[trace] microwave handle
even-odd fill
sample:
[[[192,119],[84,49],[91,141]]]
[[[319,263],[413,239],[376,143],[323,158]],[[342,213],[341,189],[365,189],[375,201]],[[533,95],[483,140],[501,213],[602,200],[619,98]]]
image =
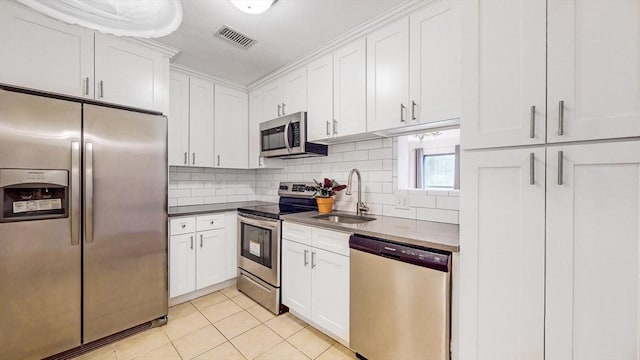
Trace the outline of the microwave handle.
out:
[[[289,140],[288,135],[289,129],[291,125],[292,120],[288,120],[290,121],[285,125],[284,132],[284,142],[287,149],[290,154],[292,151],[291,145],[289,144]]]

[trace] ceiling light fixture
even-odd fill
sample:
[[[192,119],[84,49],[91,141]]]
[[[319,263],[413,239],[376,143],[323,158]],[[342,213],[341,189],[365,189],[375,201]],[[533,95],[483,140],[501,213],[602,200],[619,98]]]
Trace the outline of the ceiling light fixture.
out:
[[[246,13],[253,14],[260,14],[268,10],[271,6],[277,2],[277,0],[230,0],[231,3],[240,10]]]
[[[183,14],[180,0],[49,0],[45,1],[37,0],[16,0],[19,2],[48,16],[71,24],[75,24],[105,33],[121,36],[132,36],[144,38],[154,38],[168,35],[178,28],[182,21]]]

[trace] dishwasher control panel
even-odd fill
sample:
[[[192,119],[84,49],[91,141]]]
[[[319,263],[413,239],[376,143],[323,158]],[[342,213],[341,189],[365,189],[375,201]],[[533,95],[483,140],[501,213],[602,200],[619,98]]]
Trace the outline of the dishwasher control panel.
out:
[[[450,268],[450,253],[433,249],[416,247],[399,244],[382,239],[360,235],[352,235],[350,238],[350,248],[389,258],[408,263],[441,271],[448,272]]]

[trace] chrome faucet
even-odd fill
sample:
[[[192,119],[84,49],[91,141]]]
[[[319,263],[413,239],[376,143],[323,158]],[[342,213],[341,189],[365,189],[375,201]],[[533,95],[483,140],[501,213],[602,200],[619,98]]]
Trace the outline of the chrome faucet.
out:
[[[358,182],[358,196],[356,206],[356,215],[361,216],[363,212],[368,212],[369,208],[361,201],[361,192],[362,187],[361,182],[361,176],[359,170],[355,168],[350,171],[348,178],[348,183],[346,193],[346,195],[351,195],[352,183],[352,177],[354,173],[356,173]]]

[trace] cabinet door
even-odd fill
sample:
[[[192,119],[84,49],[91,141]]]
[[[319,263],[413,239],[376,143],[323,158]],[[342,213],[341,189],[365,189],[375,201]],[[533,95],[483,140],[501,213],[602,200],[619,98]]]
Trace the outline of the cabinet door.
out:
[[[367,131],[374,131],[399,127],[406,124],[408,114],[407,110],[409,94],[409,23],[407,17],[367,36],[366,40],[367,44]]]
[[[497,151],[463,152],[462,163],[464,175],[461,186],[466,193],[461,197],[460,228],[460,258],[459,339],[460,359],[542,359],[544,354],[545,232],[545,151],[541,148]]]
[[[548,142],[558,142],[640,136],[640,26],[640,0],[602,0],[582,1],[548,0],[548,102],[549,106],[548,125]],[[561,111],[563,119],[560,125]]]
[[[227,257],[225,229],[207,230],[196,234],[197,251],[196,249],[196,289],[200,289],[226,280],[226,255]]]
[[[546,300],[545,359],[640,359],[640,321],[637,315],[640,311],[640,232],[640,141],[615,143],[548,147],[547,182]],[[559,182],[558,173],[563,176]],[[560,156],[563,163],[559,167]]]
[[[189,78],[187,75],[172,71],[170,74],[170,112],[168,118],[168,164],[174,166],[187,166],[189,159]]]
[[[333,58],[331,53],[321,58],[308,64],[307,67],[307,93],[308,97],[307,110],[307,135],[309,141],[315,141],[332,137],[333,115]]]
[[[93,52],[94,36],[93,31],[77,26],[68,25],[3,1],[0,5],[0,62],[0,83],[4,83],[29,88],[87,98],[93,98]]]
[[[363,38],[341,48],[334,52],[334,117],[335,121],[333,131],[338,136],[344,136],[364,133],[367,131],[366,106],[367,91],[366,80],[366,39]]]
[[[283,238],[282,243],[282,303],[290,308],[291,311],[311,320],[311,247],[287,240]]]
[[[438,2],[415,13],[410,16],[410,94],[411,106],[409,118],[411,123],[428,123],[460,117],[461,83],[461,37],[460,6],[458,1],[447,0]]]
[[[282,103],[284,102],[285,94],[284,85],[281,79],[278,79],[264,86],[264,121],[272,120],[279,117],[283,115],[282,110]]]
[[[319,325],[347,342],[349,341],[349,288],[349,257],[337,254],[316,248],[312,248],[312,287],[311,291],[312,295],[312,320]]]
[[[170,245],[169,252],[169,292],[171,298],[196,290],[196,276],[195,269],[196,265],[195,238],[195,233],[186,234],[171,236],[169,241]]]
[[[190,79],[189,103],[190,125],[190,159],[188,159],[190,165],[202,167],[214,167],[214,160],[214,86],[212,82],[192,77]]]
[[[464,83],[462,94],[461,146],[466,149],[532,144],[544,144],[546,135],[545,120],[546,65],[546,0],[470,0],[463,3],[463,37],[462,76]]]
[[[285,75],[283,84],[285,91],[285,97],[283,100],[282,115],[287,115],[298,112],[307,110],[307,74],[306,67],[303,67],[286,75]]]
[[[225,259],[226,263],[226,279],[232,279],[237,277],[238,267],[238,242],[237,231],[238,227],[237,220],[237,214],[235,211],[225,213],[225,224],[226,250],[227,254]]]
[[[249,95],[249,132],[248,136],[249,142],[248,147],[249,151],[248,160],[250,169],[265,168],[282,168],[284,165],[282,159],[260,157],[261,147],[260,123],[266,120],[264,114],[264,92],[263,88],[260,88],[251,92]]]
[[[95,73],[96,99],[112,103],[145,109],[164,111],[164,87],[167,85],[162,83],[164,67],[166,66],[164,56],[160,53],[113,36],[95,33]]]
[[[216,160],[216,166],[224,168],[235,168],[244,169],[248,168],[248,96],[246,92],[217,85],[215,85],[215,122],[214,139]]]

